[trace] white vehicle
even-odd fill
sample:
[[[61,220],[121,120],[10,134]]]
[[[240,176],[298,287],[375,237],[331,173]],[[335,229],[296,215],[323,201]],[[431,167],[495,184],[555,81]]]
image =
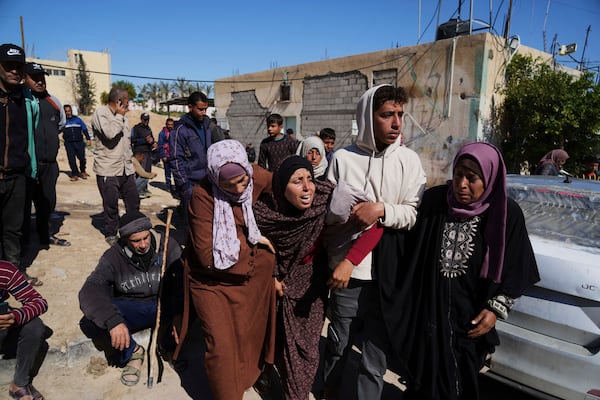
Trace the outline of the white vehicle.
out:
[[[489,376],[542,398],[551,399],[585,400],[600,399],[600,182],[560,177],[509,175],[507,181],[508,196],[517,201],[523,210],[538,265],[541,280],[518,300],[506,321],[498,321],[496,326],[501,342],[491,359]]]

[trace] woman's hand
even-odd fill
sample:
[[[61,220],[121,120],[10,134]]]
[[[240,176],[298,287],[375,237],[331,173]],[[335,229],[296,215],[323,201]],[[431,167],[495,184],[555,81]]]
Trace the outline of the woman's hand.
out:
[[[275,250],[272,244],[269,239],[261,235],[261,236],[258,241],[258,243],[264,245],[274,254],[275,252]]]
[[[487,309],[483,309],[476,318],[471,321],[471,324],[475,327],[468,331],[468,338],[475,338],[483,335],[490,331],[495,325],[497,318],[495,314],[491,311]]]
[[[348,260],[344,259],[335,268],[327,282],[327,287],[328,285],[331,289],[342,288],[347,288],[350,277],[355,266]]]
[[[283,281],[280,281],[276,278],[274,278],[274,284],[277,295],[277,296],[282,297],[283,297],[284,294],[285,284]]]

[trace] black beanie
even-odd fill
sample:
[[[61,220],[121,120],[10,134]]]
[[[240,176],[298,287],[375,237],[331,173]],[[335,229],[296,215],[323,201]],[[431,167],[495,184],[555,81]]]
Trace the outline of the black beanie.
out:
[[[119,223],[120,228],[119,230],[119,234],[121,238],[125,238],[131,235],[131,234],[151,229],[152,228],[152,224],[149,218],[139,211],[135,210],[126,213],[120,218]]]

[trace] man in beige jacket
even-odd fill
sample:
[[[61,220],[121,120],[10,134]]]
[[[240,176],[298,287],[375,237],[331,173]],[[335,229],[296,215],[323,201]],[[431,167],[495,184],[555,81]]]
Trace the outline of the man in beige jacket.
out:
[[[134,168],[132,162],[131,136],[128,121],[125,115],[128,110],[128,103],[129,99],[127,91],[113,86],[109,93],[109,101],[107,105],[100,107],[94,112],[91,122],[94,135],[97,139],[94,154],[94,162],[93,169],[95,173],[98,187],[103,203],[105,223],[104,230],[105,239],[110,246],[117,241],[117,232],[119,220],[119,213],[118,204],[119,198],[123,199],[127,212],[139,209],[140,202],[135,184]]]

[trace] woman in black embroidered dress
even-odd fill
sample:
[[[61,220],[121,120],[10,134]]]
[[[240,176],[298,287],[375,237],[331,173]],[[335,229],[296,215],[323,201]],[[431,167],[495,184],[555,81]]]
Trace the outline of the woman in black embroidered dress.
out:
[[[407,239],[410,262],[405,268],[413,273],[409,291],[412,310],[402,309],[402,316],[396,316],[396,320],[405,319],[403,324],[388,320],[388,326],[405,326],[392,333],[398,340],[394,347],[408,371],[409,388],[407,394],[409,399],[479,399],[478,375],[487,354],[491,353],[499,342],[494,326],[498,318],[506,319],[515,300],[530,286],[540,279],[520,206],[506,196],[504,162],[498,149],[488,143],[471,143],[462,147],[454,159],[453,179],[445,185],[432,188],[425,192],[416,225]]]

